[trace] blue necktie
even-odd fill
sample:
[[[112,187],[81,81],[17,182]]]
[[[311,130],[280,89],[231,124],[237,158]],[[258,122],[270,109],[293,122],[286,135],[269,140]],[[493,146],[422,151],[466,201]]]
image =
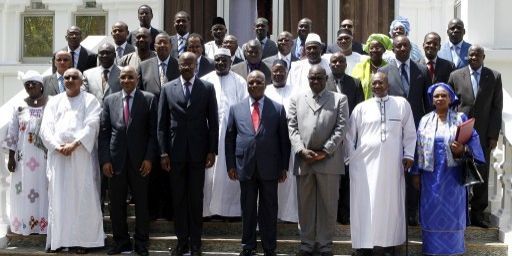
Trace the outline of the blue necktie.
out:
[[[64,77],[62,76],[61,75],[58,79],[59,93],[60,93],[65,91],[64,82]]]
[[[474,98],[476,98],[478,90],[478,83],[479,73],[477,71],[473,71],[472,75],[471,76],[472,89],[473,89]]]
[[[187,83],[186,81],[184,85],[185,87],[185,98],[187,102],[188,105],[190,101],[190,94],[191,96],[190,87],[191,84],[188,80]]]
[[[401,66],[401,74],[402,84],[404,89],[405,95],[408,95],[409,91],[409,81],[408,76],[406,71],[406,67],[405,63],[402,63]]]
[[[181,37],[178,40],[178,54],[180,55],[184,52],[185,48],[185,38]]]

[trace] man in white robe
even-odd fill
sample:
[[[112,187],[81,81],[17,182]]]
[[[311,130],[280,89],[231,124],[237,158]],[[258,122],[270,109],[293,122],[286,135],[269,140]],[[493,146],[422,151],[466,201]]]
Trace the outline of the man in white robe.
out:
[[[327,76],[331,76],[331,71],[329,65],[330,53],[322,56],[323,46],[321,39],[319,35],[314,33],[309,33],[306,39],[305,44],[305,53],[307,58],[294,62],[292,62],[288,78],[287,84],[292,85],[295,91],[293,92],[305,92],[309,90],[309,81],[307,76],[309,71],[312,66],[317,64],[326,70]]]
[[[217,158],[213,167],[206,171],[205,176],[203,206],[203,216],[218,215],[228,217],[237,217],[241,216],[240,196],[240,187],[238,182],[230,180],[228,176],[225,158],[225,147],[224,143],[219,143]],[[225,137],[227,121],[230,107],[248,96],[246,82],[244,78],[230,70],[231,66],[231,55],[229,50],[225,48],[219,48],[216,53],[214,61],[215,69],[201,79],[213,83],[217,99],[219,120],[219,141],[223,142]]]
[[[351,115],[346,140],[348,159],[350,166],[350,207],[352,247],[359,250],[357,255],[368,253],[387,253],[394,255],[394,246],[404,243],[406,239],[405,200],[405,184],[404,173],[412,166],[416,142],[416,134],[413,116],[410,105],[404,97],[388,96],[388,84],[386,74],[378,72],[372,76],[372,89],[374,97],[362,102],[356,106]]]
[[[293,89],[291,85],[286,84],[287,74],[288,74],[287,61],[280,59],[275,59],[271,66],[271,76],[272,84],[267,85],[265,92],[265,95],[272,100],[284,106],[286,112],[288,113],[289,110],[290,100],[292,96]],[[297,191],[296,179],[288,178],[281,183],[279,183],[278,190],[278,219],[290,222],[298,222],[298,214]],[[295,160],[295,154],[290,154],[289,167],[289,172],[293,171],[293,164]],[[288,173],[287,176],[293,176]]]
[[[57,250],[63,247],[76,247],[76,253],[82,253],[87,252],[87,248],[104,246],[103,218],[100,206],[100,195],[99,186],[100,176],[97,154],[97,140],[99,128],[100,104],[93,95],[80,90],[82,83],[82,73],[78,70],[73,68],[67,70],[64,74],[66,92],[56,95],[48,101],[43,117],[40,134],[48,151],[47,168],[49,202],[49,223],[46,248],[51,251]]]

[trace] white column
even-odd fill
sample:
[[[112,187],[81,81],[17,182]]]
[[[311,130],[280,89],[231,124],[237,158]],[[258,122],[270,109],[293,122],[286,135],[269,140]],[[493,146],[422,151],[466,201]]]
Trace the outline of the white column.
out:
[[[272,27],[273,34],[271,35],[271,39],[277,42],[277,38],[279,34],[283,31],[284,27],[283,23],[284,21],[284,0],[273,0],[273,14],[272,18],[273,22]]]
[[[496,1],[494,0],[462,0],[461,3],[462,11],[461,16],[465,24],[466,32],[465,40],[473,44],[479,44],[486,47],[493,47],[495,35]]]
[[[21,56],[22,44],[20,43],[22,27],[21,17],[20,15],[31,2],[28,0],[11,1],[7,0],[0,0],[1,11],[0,12],[0,20],[2,29],[0,29],[0,63],[5,64],[18,64]]]

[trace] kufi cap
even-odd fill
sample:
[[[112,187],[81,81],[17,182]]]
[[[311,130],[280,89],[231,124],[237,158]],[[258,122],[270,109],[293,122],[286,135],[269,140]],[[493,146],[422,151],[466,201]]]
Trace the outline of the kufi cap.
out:
[[[314,42],[319,44],[323,44],[322,43],[321,39],[319,35],[315,33],[309,33],[305,41],[305,45],[306,44]]]
[[[225,25],[225,20],[221,17],[215,17],[212,22],[212,28],[213,26],[218,24],[223,25],[225,26],[226,24]]]
[[[215,51],[214,57],[215,56],[222,55],[226,56],[231,57],[231,53],[229,49],[225,48],[221,48],[223,47],[219,48]]]
[[[43,83],[43,78],[41,74],[36,71],[32,70],[28,70],[27,72],[23,73],[22,71],[18,71],[18,79],[25,83],[28,81],[36,81],[42,83]]]

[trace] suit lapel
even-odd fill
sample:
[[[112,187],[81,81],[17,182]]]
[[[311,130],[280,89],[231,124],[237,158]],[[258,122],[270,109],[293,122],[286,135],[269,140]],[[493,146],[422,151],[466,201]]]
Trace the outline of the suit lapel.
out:
[[[57,76],[58,75],[54,74],[51,77],[51,79],[50,84],[55,93],[55,95],[60,93],[60,92]]]
[[[159,88],[163,87],[162,86],[162,84],[160,82],[160,74],[159,67],[157,59],[158,57],[154,58],[153,59],[151,65],[151,66],[155,67],[153,69],[153,77],[155,80],[156,84],[160,85]]]
[[[305,94],[305,98],[306,102],[313,111],[313,112],[317,112],[323,105],[327,101],[326,92],[322,95],[318,101],[313,98],[313,96],[312,92],[309,92]]]
[[[470,69],[466,67],[465,69],[464,67],[463,78],[464,84],[468,85],[467,89],[470,93],[470,97],[473,102],[475,99],[473,90],[472,85],[471,76],[469,70]]]
[[[478,98],[482,91],[486,89],[482,87],[486,87],[489,83],[488,84],[489,78],[489,74],[488,70],[484,67],[482,67],[480,78],[478,82],[478,90],[476,96],[476,98]],[[476,102],[476,99],[475,100]]]
[[[181,79],[178,79],[175,85],[175,86],[172,87],[174,96],[175,96],[177,100],[176,102],[185,109],[187,108],[187,103],[185,99],[185,95],[183,90],[183,86],[181,82]]]

